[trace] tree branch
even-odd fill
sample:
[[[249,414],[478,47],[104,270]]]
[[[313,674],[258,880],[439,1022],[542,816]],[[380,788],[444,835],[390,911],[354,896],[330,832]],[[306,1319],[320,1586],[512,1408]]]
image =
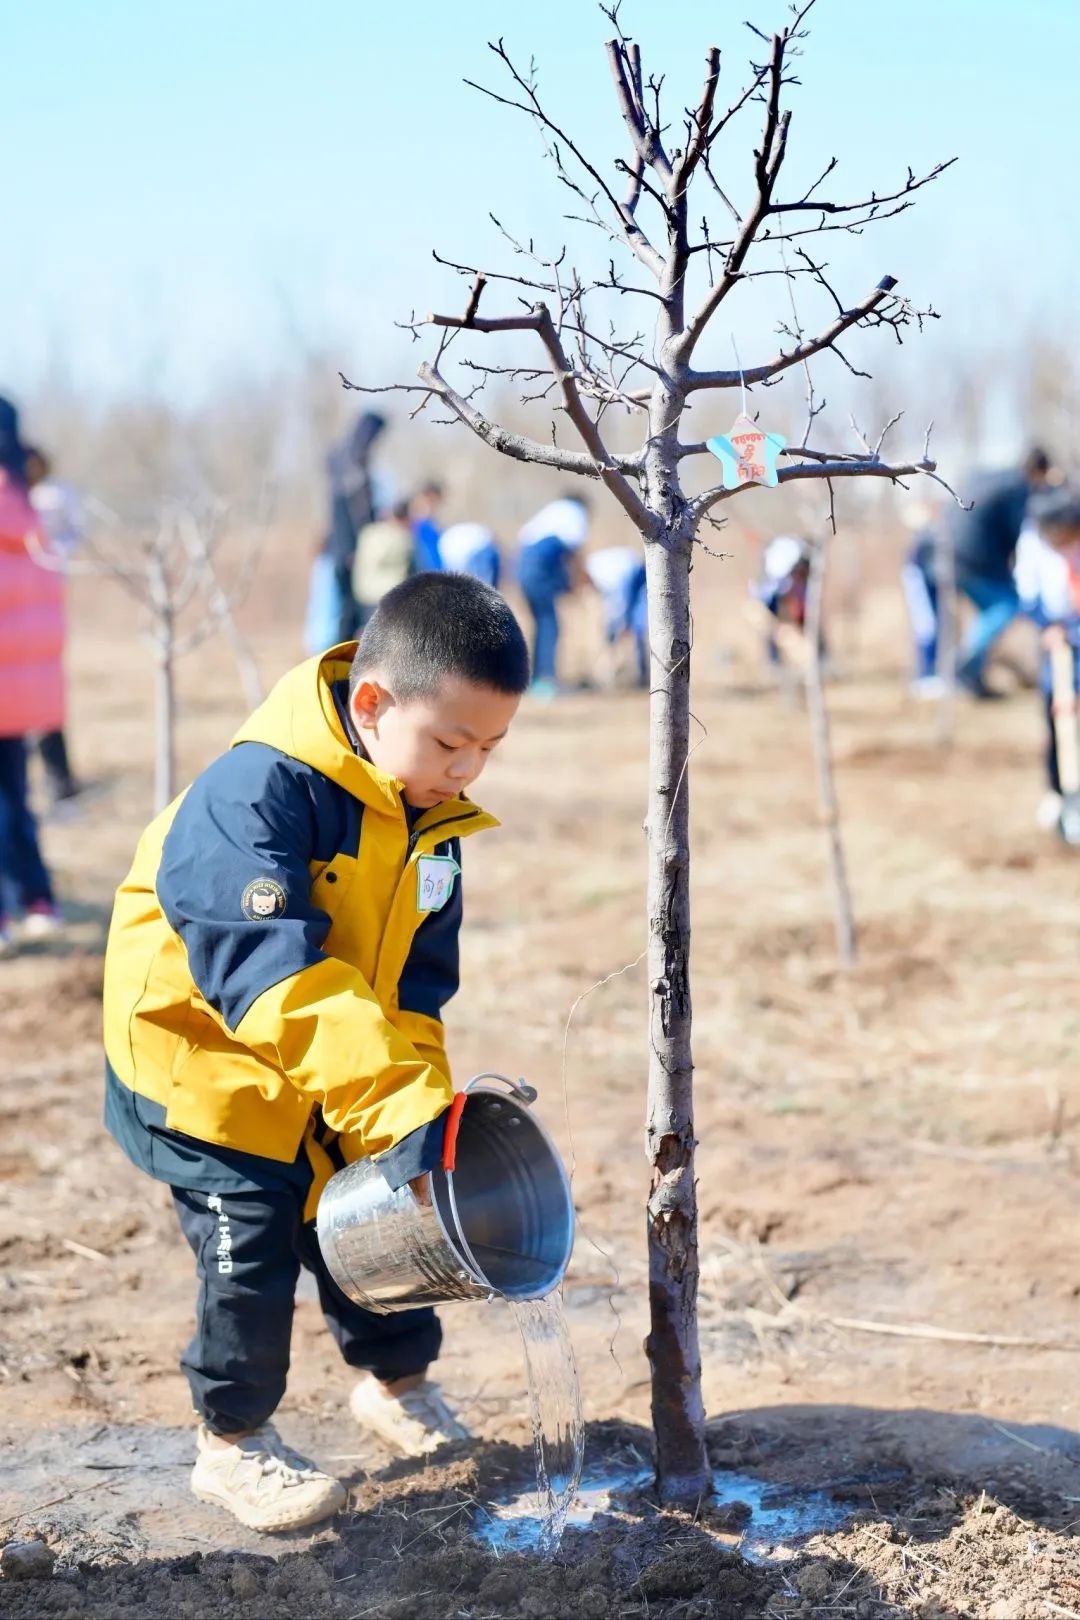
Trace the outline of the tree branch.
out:
[[[707,152],[710,141],[710,126],[720,70],[720,53],[718,47],[710,46],[707,53],[707,73],[699,105],[696,111],[687,115],[692,121],[693,133],[683,157],[677,160],[673,178],[673,189],[677,194],[684,192],[698,163]]]
[[[806,460],[781,469],[778,475],[779,483],[808,479],[831,480],[836,478],[870,476],[897,481],[905,476],[928,475],[943,483],[936,473],[936,462],[924,459],[914,462],[890,464],[871,457],[848,457],[841,453],[832,458],[821,455],[821,459]],[[699,521],[716,505],[755,485],[745,484],[729,489],[722,485],[707,490],[688,503],[695,520]],[[798,451],[804,457],[808,452]]]
[[[621,225],[623,238],[634,252],[658,278],[663,271],[664,260],[637,223],[633,213],[620,203],[596,168],[585,157],[573,140],[545,112],[533,87],[516,69],[500,39],[497,43],[489,42],[489,47],[506,66],[515,82],[527,97],[530,105],[502,96],[471,80],[465,80],[466,84],[499,103],[524,112],[534,118],[572,153],[579,164],[600,189]],[[562,172],[561,163],[556,152],[556,159]]]
[[[548,445],[524,435],[515,433],[488,419],[452,387],[433,366],[425,363],[417,371],[423,387],[417,391],[434,394],[443,400],[460,420],[493,449],[514,459],[552,468],[559,471],[599,479],[605,471],[591,454]],[[639,457],[627,455],[609,456],[610,466],[625,477],[640,477]]]
[[[547,306],[538,302],[527,315],[492,320],[434,315],[428,317],[434,325],[461,328],[467,324],[479,331],[535,329],[548,354],[552,375],[561,388],[565,409],[587,448],[594,476],[601,478],[641,532],[646,535],[653,533],[654,521],[603,442],[597,426],[582,402],[573,368],[566,355]],[[495,428],[460,396],[455,394],[434,367],[423,367],[419,374],[425,382],[430,377],[438,380],[442,387],[436,389],[461,419],[495,448],[521,459],[537,459],[523,451],[530,441],[522,440],[516,448],[510,444],[519,437]],[[504,442],[496,443],[491,433],[502,434]],[[567,470],[582,471],[579,467],[563,467]]]
[[[937,164],[921,178],[916,179],[913,172],[909,167],[907,182],[894,193],[879,196],[873,192],[869,199],[857,203],[843,204],[810,200],[810,194],[836,164],[836,158],[832,159],[823,174],[800,200],[789,203],[771,203],[769,211],[774,214],[792,212],[817,212],[834,215],[855,212],[866,209],[875,211],[881,206],[895,202],[906,197],[931,182],[959,160],[955,157]]]
[[[888,298],[896,284],[895,277],[886,275],[868,295],[851,309],[842,311],[835,321],[820,335],[761,365],[742,370],[690,371],[685,378],[684,385],[690,391],[706,388],[728,388],[762,382],[833,345],[842,333],[856,325]]]
[[[784,52],[788,37],[786,30],[773,36],[768,70],[769,90],[760,147],[755,153],[756,199],[744,220],[727,258],[723,274],[709,291],[698,311],[686,325],[676,347],[675,357],[678,364],[687,364],[698,340],[712,316],[737,280],[740,269],[758,230],[767,213],[771,194],[785,153],[788,114],[780,115],[779,102],[783,73]]]
[[[656,172],[667,187],[673,178],[671,164],[660,141],[659,132],[646,118],[644,108],[628,78],[625,48],[619,39],[608,40],[605,47],[621,113],[630,135],[637,158]]]

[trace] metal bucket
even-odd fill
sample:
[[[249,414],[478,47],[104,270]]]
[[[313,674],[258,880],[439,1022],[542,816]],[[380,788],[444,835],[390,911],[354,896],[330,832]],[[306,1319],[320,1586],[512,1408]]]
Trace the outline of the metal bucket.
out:
[[[541,1123],[528,1111],[536,1091],[493,1074],[471,1080],[458,1132],[455,1170],[450,1177],[440,1168],[428,1174],[431,1205],[423,1205],[408,1186],[392,1192],[373,1161],[359,1160],[332,1176],[322,1195],[317,1212],[318,1241],[327,1266],[339,1289],[366,1309],[381,1314],[456,1300],[488,1299],[495,1293],[518,1301],[542,1298],[559,1284],[569,1261],[574,1235],[574,1212],[569,1182],[558,1152]],[[504,1079],[509,1095],[477,1082]]]

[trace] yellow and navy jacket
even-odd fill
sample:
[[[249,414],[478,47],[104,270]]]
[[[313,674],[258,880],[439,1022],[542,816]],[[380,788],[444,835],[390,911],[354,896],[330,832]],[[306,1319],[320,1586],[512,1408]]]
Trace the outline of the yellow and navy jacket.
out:
[[[394,1186],[436,1163],[444,1112],[453,1097],[440,1012],[458,985],[460,838],[498,823],[463,796],[421,813],[404,804],[400,785],[363,758],[351,734],[345,697],[354,644],[346,644],[301,665],[283,678],[222,755],[146,829],[115,902],[105,962],[106,1124],[133,1160],[158,1178],[188,1187],[274,1186],[294,1175],[312,1185],[309,1212],[334,1163],[374,1155]]]

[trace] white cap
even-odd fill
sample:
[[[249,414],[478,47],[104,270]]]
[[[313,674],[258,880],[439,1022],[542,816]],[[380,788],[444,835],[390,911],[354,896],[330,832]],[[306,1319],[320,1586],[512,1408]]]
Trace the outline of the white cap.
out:
[[[494,543],[494,536],[490,528],[478,522],[460,522],[450,526],[440,535],[439,552],[443,568],[448,571],[465,571],[473,557],[483,549]]]
[[[589,514],[581,501],[568,497],[551,502],[526,523],[520,532],[519,540],[524,546],[549,537],[554,537],[571,549],[576,549],[584,543],[588,532]]]
[[[791,574],[800,561],[807,555],[807,548],[804,542],[793,536],[776,536],[766,547],[763,558],[764,571],[767,578],[774,581],[779,581]]]

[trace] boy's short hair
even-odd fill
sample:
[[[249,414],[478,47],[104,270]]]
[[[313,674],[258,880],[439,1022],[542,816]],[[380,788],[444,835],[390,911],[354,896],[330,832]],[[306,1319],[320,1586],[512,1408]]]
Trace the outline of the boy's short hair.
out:
[[[403,702],[433,694],[445,679],[454,677],[507,694],[522,694],[529,684],[529,659],[524,637],[511,608],[500,594],[479,580],[465,574],[424,572],[407,579],[383,596],[362,633],[349,676],[349,698],[368,673],[378,670],[386,679],[396,699]]]

